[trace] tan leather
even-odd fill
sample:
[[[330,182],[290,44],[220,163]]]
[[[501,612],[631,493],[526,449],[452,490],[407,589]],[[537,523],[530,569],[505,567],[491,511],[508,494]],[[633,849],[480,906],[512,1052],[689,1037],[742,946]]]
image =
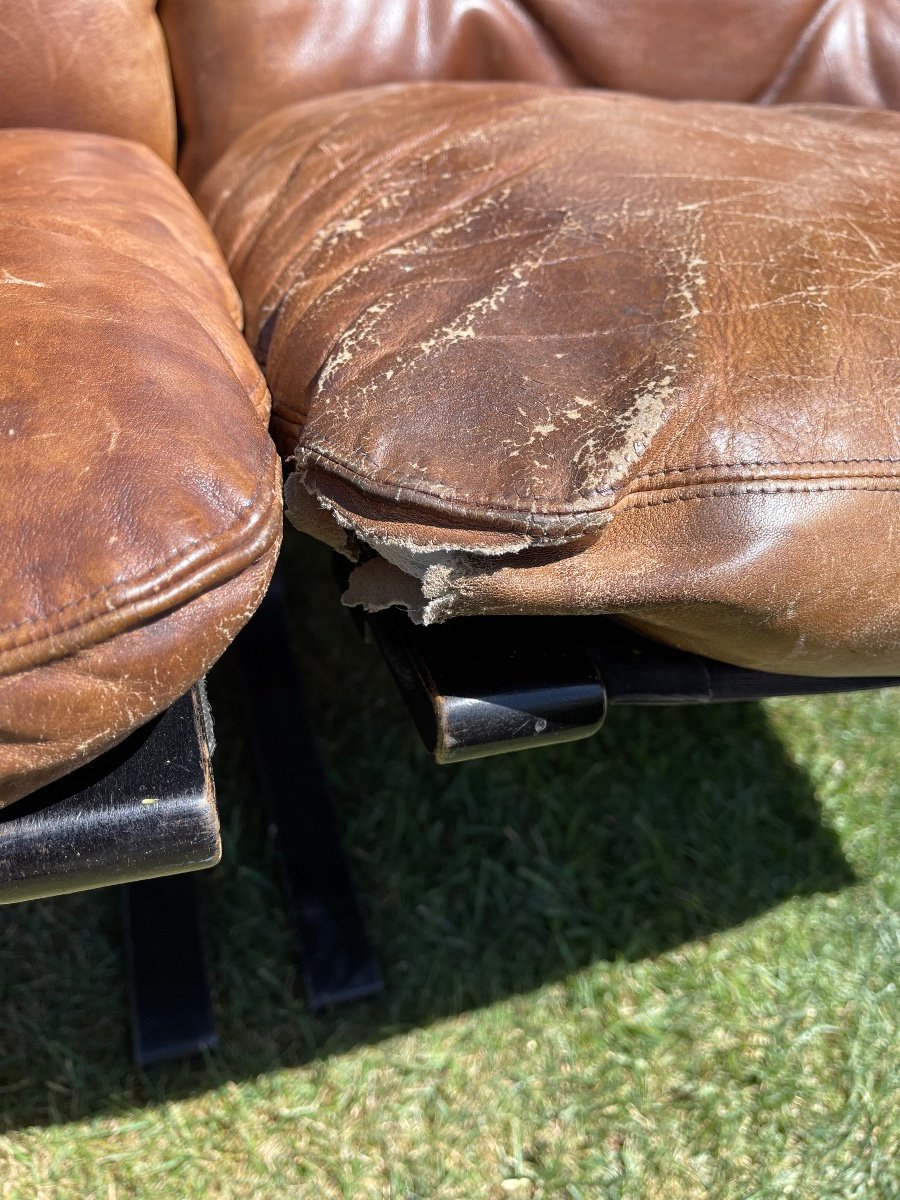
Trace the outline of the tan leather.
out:
[[[900,672],[900,341],[900,115],[841,108],[752,108],[497,84],[404,86],[340,95],[282,110],[246,134],[206,179],[200,194],[245,302],[249,337],[266,369],[282,451],[297,457],[287,499],[300,525],[309,525],[305,488],[351,532],[331,539],[365,543],[422,583],[421,618],[435,620],[470,612],[609,612],[627,617],[668,641],[747,666],[818,675]]]
[[[580,80],[565,54],[527,9],[513,0],[259,0],[237,4],[232,0],[161,0],[160,14],[169,44],[183,134],[179,171],[192,188],[237,136],[261,118],[290,103],[343,89],[395,81],[449,79],[521,79],[550,84],[576,83]]]
[[[149,146],[170,163],[174,161],[175,145],[174,99],[166,46],[156,14],[154,0],[1,0],[0,5],[0,127],[44,127],[98,132],[133,139]]]
[[[172,172],[144,147],[103,136],[42,130],[0,130],[0,441],[0,520],[4,582],[0,594],[0,804],[4,804],[101,752],[184,692],[222,651],[252,610],[272,569],[280,535],[279,466],[264,426],[268,407],[266,387],[238,329],[240,305],[209,230]]]
[[[900,108],[900,6],[893,0],[736,0],[539,0],[530,6],[582,75],[595,86],[675,99],[707,99],[757,103],[822,102],[875,107]]]
[[[184,138],[180,170],[192,188],[235,138],[258,120],[288,104],[335,91],[390,82],[438,80],[516,80],[562,85],[579,83],[664,97],[774,102],[803,100],[900,108],[900,6],[896,0],[690,0],[252,0],[161,0],[160,11],[169,43]]]

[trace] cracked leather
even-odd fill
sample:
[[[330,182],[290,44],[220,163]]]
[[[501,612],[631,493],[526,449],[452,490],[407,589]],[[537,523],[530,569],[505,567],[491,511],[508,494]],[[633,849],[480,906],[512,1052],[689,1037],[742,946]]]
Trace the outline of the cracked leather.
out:
[[[199,193],[244,299],[248,332],[273,392],[276,438],[298,466],[287,496],[299,524],[308,526],[310,493],[340,525],[335,541],[366,543],[420,582],[425,621],[470,613],[612,613],[668,642],[727,661],[774,671],[829,675],[900,672],[900,344],[900,115],[851,108],[687,103],[512,84],[391,86],[330,97],[281,110],[253,126],[208,176]]]
[[[0,131],[0,440],[0,526],[5,530],[0,598],[0,804],[8,803],[99,754],[189,689],[225,648],[262,597],[279,546],[281,519],[279,463],[265,431],[269,394],[239,330],[240,304],[214,240],[190,198],[160,159],[143,146],[100,135],[28,129]]]

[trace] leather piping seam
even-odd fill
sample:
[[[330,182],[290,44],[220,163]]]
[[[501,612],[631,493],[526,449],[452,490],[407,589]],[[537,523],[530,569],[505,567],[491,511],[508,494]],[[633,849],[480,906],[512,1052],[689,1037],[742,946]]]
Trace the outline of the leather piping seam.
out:
[[[621,488],[596,489],[606,497],[602,503],[590,506],[551,509],[509,504],[497,500],[461,493],[445,494],[418,487],[404,480],[385,477],[375,480],[360,473],[359,468],[319,447],[298,447],[294,456],[296,461],[314,465],[319,461],[329,464],[335,474],[364,491],[383,499],[398,499],[401,492],[419,498],[424,507],[443,508],[454,505],[466,508],[483,516],[520,514],[526,517],[567,518],[572,521],[608,511],[620,500],[660,490],[652,482],[649,488],[633,487],[645,480],[651,481],[673,474],[682,474],[711,469],[726,471],[743,468],[766,467],[798,468],[859,465],[864,466],[899,466],[900,458],[892,458],[742,462],[666,468],[636,475]],[[850,482],[846,477],[812,476],[801,481],[795,479],[763,481],[773,489],[799,482],[810,485],[802,490],[826,490],[813,485]],[[896,481],[895,486],[900,486],[900,471],[885,471],[881,477]],[[749,486],[758,481],[737,479],[723,482]],[[698,480],[692,486],[701,487],[713,485],[713,480]],[[690,480],[681,480],[674,485],[685,489],[692,485]],[[550,498],[534,497],[535,504]]]
[[[900,492],[900,476],[884,476],[880,484],[864,476],[859,477],[859,481],[845,478],[830,479],[826,478],[806,481],[735,481],[733,484],[702,491],[695,495],[687,494],[690,489],[683,485],[685,491],[676,495],[648,492],[625,496],[619,507],[624,511],[657,506],[668,503],[750,495],[804,494],[812,495],[827,492]],[[701,485],[696,487],[707,489],[709,485]],[[806,486],[810,483],[822,486]]]
[[[0,675],[15,673],[20,667],[5,668],[3,660],[31,650],[29,659],[35,656],[42,645],[67,636],[71,638],[96,623],[120,614],[129,609],[139,609],[135,619],[147,619],[196,597],[202,587],[202,578],[211,568],[227,559],[229,552],[238,559],[227,575],[212,585],[224,582],[264,555],[278,536],[279,524],[270,529],[272,511],[280,512],[279,490],[277,486],[280,465],[276,458],[274,474],[259,482],[251,497],[236,510],[234,523],[214,535],[189,541],[136,579],[116,580],[77,600],[67,603],[40,620],[28,619],[0,628],[0,638],[8,642],[0,650]],[[193,551],[191,558],[171,579],[161,581],[160,576],[173,563]],[[63,613],[90,606],[95,609],[81,619],[58,622]],[[127,588],[130,594],[97,610],[96,601]],[[273,490],[272,503],[262,510],[256,505],[265,485]],[[48,660],[84,647],[79,643],[47,655]],[[30,627],[30,636],[26,639],[14,635]],[[260,533],[264,536],[263,544],[259,545]],[[115,635],[126,629],[115,629]]]
[[[235,532],[254,515],[251,511],[262,489],[260,481],[249,499],[238,506],[231,515],[236,518],[233,524],[217,534],[204,538],[191,539],[143,574],[132,580],[116,579],[87,595],[56,608],[50,616],[38,619],[27,618],[0,628],[0,639],[11,633],[30,625],[49,624],[52,619],[74,607],[88,604],[118,587],[125,585],[139,586],[147,580],[163,571],[193,548],[211,547],[227,535]],[[194,564],[185,564],[186,571]]]
[[[687,495],[665,496],[637,505],[625,506],[624,512],[638,511],[642,508],[677,502],[700,503],[726,495],[737,497],[749,494],[765,494],[765,488],[710,492],[700,495]],[[501,603],[479,605],[478,613],[483,616],[506,615],[510,613],[509,606]],[[874,492],[874,493],[898,490],[868,486],[846,488],[838,487],[828,490],[845,490]],[[804,492],[802,488],[778,488],[778,492]],[[618,611],[604,608],[603,612],[607,615],[620,615]],[[464,588],[454,598],[464,598],[466,594]],[[468,615],[465,613],[457,614],[451,610],[447,616]],[[463,586],[467,580],[462,579]],[[515,554],[509,558],[515,559]]]

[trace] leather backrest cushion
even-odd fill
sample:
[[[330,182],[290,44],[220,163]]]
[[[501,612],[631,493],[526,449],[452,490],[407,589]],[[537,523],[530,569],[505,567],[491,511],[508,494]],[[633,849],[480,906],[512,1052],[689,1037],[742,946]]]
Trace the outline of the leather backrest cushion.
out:
[[[0,12],[0,127],[42,127],[103,133],[143,142],[168,162],[175,162],[175,126],[174,100],[166,46],[155,10],[155,0],[6,0]]]
[[[669,98],[767,102],[812,101],[894,108],[900,107],[900,4],[892,0],[724,0],[286,0],[160,0],[160,14],[168,38],[184,134],[181,172],[192,188],[238,135],[264,116],[289,103],[335,91],[388,82],[440,80],[513,80],[551,84],[584,84]]]

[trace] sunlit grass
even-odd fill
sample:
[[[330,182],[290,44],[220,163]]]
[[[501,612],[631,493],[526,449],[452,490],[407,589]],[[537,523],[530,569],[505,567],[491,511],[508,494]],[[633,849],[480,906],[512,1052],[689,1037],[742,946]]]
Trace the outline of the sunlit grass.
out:
[[[138,1075],[129,1066],[117,896],[107,891],[23,906],[0,913],[0,1198],[167,1197],[537,1198],[567,1200],[803,1197],[812,1200],[900,1197],[900,931],[897,872],[900,844],[900,694],[878,693],[706,710],[617,710],[592,742],[444,769],[428,763],[374,648],[363,645],[333,598],[326,557],[290,539],[289,582],[296,611],[295,632],[326,757],[387,982],[385,1000],[312,1018],[297,996],[290,941],[274,881],[272,842],[259,811],[233,673],[226,659],[211,681],[220,741],[216,770],[226,837],[226,862],[203,880],[222,1047],[203,1064]],[[303,803],[303,772],[297,765],[297,803]]]

